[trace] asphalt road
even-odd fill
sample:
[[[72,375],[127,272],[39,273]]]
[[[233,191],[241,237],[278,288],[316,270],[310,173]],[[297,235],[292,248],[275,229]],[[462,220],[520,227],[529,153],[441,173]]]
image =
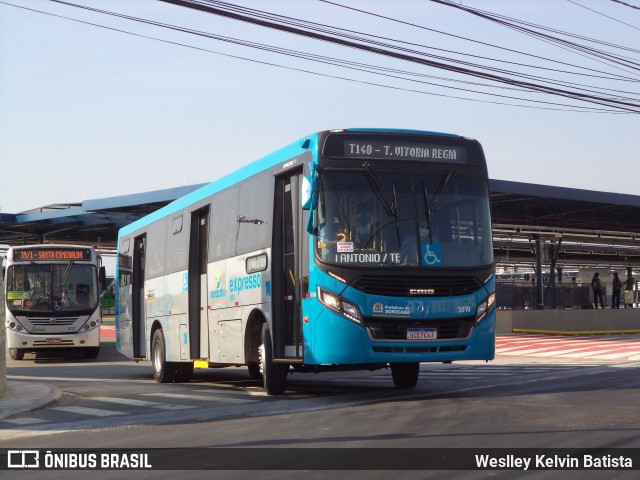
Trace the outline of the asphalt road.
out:
[[[242,368],[197,371],[194,380],[187,384],[158,384],[153,381],[150,364],[134,364],[116,353],[112,343],[106,343],[98,359],[48,357],[8,363],[9,378],[14,381],[47,382],[63,390],[64,394],[57,404],[1,422],[0,448],[87,448],[99,451],[111,448],[165,448],[186,447],[185,453],[197,447],[249,448],[248,458],[260,448],[274,448],[274,458],[296,458],[294,448],[317,448],[319,465],[326,469],[332,448],[365,449],[375,458],[394,449],[421,448],[505,449],[512,448],[633,448],[640,448],[640,362],[504,357],[490,363],[423,364],[417,389],[395,390],[388,371],[290,375],[286,396],[268,398]],[[512,477],[516,474],[533,475],[537,478],[560,478],[556,470],[521,473],[517,470],[457,471],[455,478]],[[390,472],[357,470],[335,474],[310,468],[305,475],[315,478],[389,478]],[[186,477],[217,478],[256,478],[255,470],[235,471],[189,471]],[[407,470],[390,474],[402,478],[442,478],[436,472]],[[260,478],[299,478],[300,471],[267,470],[259,472]],[[562,478],[602,478],[603,471],[562,471]],[[155,478],[174,478],[177,472],[155,470],[138,474]],[[105,478],[128,478],[123,471],[91,472]],[[606,478],[632,478],[633,471],[608,471]],[[63,478],[60,471],[38,471],[39,478]],[[11,478],[27,478],[28,473],[12,472]]]

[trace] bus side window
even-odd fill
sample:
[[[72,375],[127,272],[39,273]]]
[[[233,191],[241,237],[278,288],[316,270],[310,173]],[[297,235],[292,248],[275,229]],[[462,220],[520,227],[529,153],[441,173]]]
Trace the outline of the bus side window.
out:
[[[186,270],[188,266],[188,255],[189,229],[183,228],[184,224],[183,218],[185,214],[181,214],[173,218],[171,222],[167,227],[166,242],[166,265],[165,274],[168,274]]]
[[[273,187],[274,183],[272,175],[261,175],[251,179],[240,187],[238,212],[240,217],[236,226],[237,240],[236,250],[238,254],[251,252],[268,246],[271,239],[271,223],[270,219],[273,208]]]
[[[145,259],[147,263],[145,270],[145,275],[146,279],[158,277],[165,273],[165,236],[167,221],[159,221],[149,226],[148,231],[148,240],[146,248],[146,255]]]
[[[236,237],[238,233],[238,187],[231,187],[215,195],[212,205],[212,216],[210,224],[210,236],[209,261],[215,260],[235,255],[236,251]]]

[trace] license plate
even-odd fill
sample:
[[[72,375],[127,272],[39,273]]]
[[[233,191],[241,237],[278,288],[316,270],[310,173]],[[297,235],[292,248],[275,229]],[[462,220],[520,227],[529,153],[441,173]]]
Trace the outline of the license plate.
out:
[[[422,329],[418,329],[408,328],[407,331],[407,340],[433,340],[437,339],[437,328]]]
[[[62,342],[61,338],[47,338],[46,340],[45,338],[45,343],[52,344],[58,344]]]

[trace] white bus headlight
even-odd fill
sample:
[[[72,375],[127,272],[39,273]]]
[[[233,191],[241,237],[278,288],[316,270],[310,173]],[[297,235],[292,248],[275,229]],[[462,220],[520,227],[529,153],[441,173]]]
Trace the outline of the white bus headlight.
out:
[[[321,303],[332,310],[338,313],[349,320],[360,325],[362,322],[362,318],[359,310],[357,306],[326,290],[321,287],[318,287],[318,297]]]
[[[81,329],[83,329],[86,331],[88,331],[97,327],[98,325],[99,327],[99,321],[88,319],[82,327]]]

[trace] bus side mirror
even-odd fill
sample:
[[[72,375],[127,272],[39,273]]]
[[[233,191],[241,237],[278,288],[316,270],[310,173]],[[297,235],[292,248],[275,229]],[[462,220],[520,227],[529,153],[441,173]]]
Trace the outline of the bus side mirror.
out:
[[[301,206],[303,210],[315,210],[316,206],[316,200],[317,196],[315,190],[315,184],[312,176],[305,176],[302,178],[301,197]]]
[[[99,276],[100,292],[104,291],[106,287],[106,270],[104,266],[99,267]]]

